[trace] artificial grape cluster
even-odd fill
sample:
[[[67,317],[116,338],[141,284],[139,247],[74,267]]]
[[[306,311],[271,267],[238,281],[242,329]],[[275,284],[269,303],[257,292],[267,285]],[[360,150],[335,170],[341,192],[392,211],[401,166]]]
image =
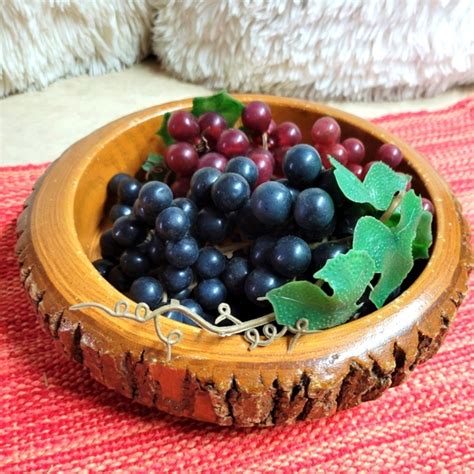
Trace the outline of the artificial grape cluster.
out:
[[[229,302],[235,315],[251,318],[268,310],[268,302],[261,300],[269,291],[295,279],[309,279],[330,259],[349,250],[351,238],[357,219],[372,212],[368,207],[347,201],[338,186],[328,158],[332,156],[362,179],[375,161],[381,160],[394,169],[400,165],[403,156],[397,146],[386,144],[378,148],[373,161],[367,159],[364,145],[358,138],[348,137],[341,142],[341,130],[336,120],[328,116],[316,120],[311,131],[313,146],[302,143],[302,132],[293,122],[276,123],[267,104],[258,101],[247,104],[241,115],[242,129],[229,128],[223,116],[216,112],[207,112],[197,117],[186,111],[175,111],[168,120],[167,131],[175,142],[166,148],[165,164],[176,176],[170,185],[159,181],[142,182],[121,172],[108,182],[108,197],[115,202],[107,215],[113,226],[102,234],[100,241],[102,259],[94,261],[94,266],[112,285],[135,301],[146,302],[153,310],[163,303],[164,293],[213,323],[219,303]],[[194,323],[180,313],[172,312],[167,316],[180,322]],[[424,208],[433,212],[432,204],[424,199]]]

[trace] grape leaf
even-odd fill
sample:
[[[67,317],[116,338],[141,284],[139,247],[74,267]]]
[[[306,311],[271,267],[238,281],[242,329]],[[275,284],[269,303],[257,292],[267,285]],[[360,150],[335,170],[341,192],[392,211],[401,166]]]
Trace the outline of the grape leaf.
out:
[[[362,217],[358,222],[354,231],[353,248],[360,251],[366,250],[374,260],[376,272],[382,275],[370,294],[370,300],[379,308],[383,305],[390,293],[400,285],[406,277],[413,266],[412,244],[415,239],[422,212],[421,199],[411,190],[404,196],[400,206],[400,219],[397,225],[390,228],[380,221],[370,216]]]
[[[223,91],[211,96],[201,97],[194,98],[191,112],[194,116],[198,117],[204,113],[209,112],[216,112],[223,116],[226,121],[228,126],[232,127],[238,119],[239,119],[244,108],[244,104],[231,96],[224,91]]]
[[[387,210],[391,203],[395,194],[405,189],[410,177],[394,171],[388,166],[382,162],[378,162],[371,166],[363,182],[359,179],[349,170],[332,157],[328,157],[335,169],[334,175],[341,190],[348,199],[354,202],[371,204],[375,209],[383,211]]]
[[[413,242],[412,249],[413,259],[425,259],[429,258],[429,249],[432,243],[432,220],[433,216],[429,211],[423,210],[421,215],[417,229],[415,238]]]
[[[160,136],[162,139],[165,145],[168,146],[175,142],[174,141],[172,137],[170,135],[167,128],[168,122],[171,115],[171,113],[170,112],[166,112],[163,117],[163,120],[161,125],[159,129],[156,133],[156,135]]]
[[[275,313],[276,321],[280,324],[295,327],[297,321],[303,318],[308,320],[310,330],[326,329],[346,322],[359,308],[358,301],[373,277],[375,270],[375,265],[372,259],[366,251],[359,251],[351,250],[347,253],[339,255],[329,260],[323,268],[313,276],[324,280],[333,288],[333,294],[330,296],[318,286],[308,281],[296,281],[288,283],[267,293],[266,297],[271,303]]]
[[[148,178],[155,180],[163,180],[168,170],[165,163],[163,155],[153,153],[149,153],[147,160],[143,163],[141,168],[146,172]]]

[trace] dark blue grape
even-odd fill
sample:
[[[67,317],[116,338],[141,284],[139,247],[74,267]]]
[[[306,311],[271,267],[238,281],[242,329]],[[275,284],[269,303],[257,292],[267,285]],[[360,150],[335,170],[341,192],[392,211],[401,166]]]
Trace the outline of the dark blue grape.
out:
[[[187,298],[188,298],[191,293],[191,289],[190,288],[186,288],[182,290],[177,292],[168,294],[168,298],[171,299],[175,299],[179,301],[181,301]]]
[[[217,308],[219,304],[225,301],[227,294],[226,288],[222,282],[216,278],[211,279],[207,279],[200,282],[194,291],[195,297],[198,302],[201,306],[207,310],[212,310]]]
[[[256,165],[250,158],[241,156],[240,157],[236,157],[230,160],[225,168],[225,172],[229,172],[238,174],[244,178],[248,183],[251,189],[255,186],[258,176],[258,169]]]
[[[294,216],[296,223],[302,228],[312,232],[316,232],[327,227],[334,218],[335,214],[334,204],[329,194],[324,190],[317,188],[308,188],[300,193],[295,203]]]
[[[322,167],[321,158],[315,148],[306,144],[298,144],[288,150],[283,161],[283,172],[288,179],[290,184],[298,188],[303,188],[312,184],[319,174]]]
[[[156,219],[155,229],[158,236],[165,240],[177,241],[183,238],[189,230],[191,225],[189,219],[182,209],[175,207],[170,207],[160,212],[160,213]]]
[[[194,238],[189,236],[187,236],[175,242],[171,241],[167,242],[165,252],[166,258],[169,264],[170,264],[177,268],[182,269],[193,265],[197,261],[199,254],[199,248],[198,244]]]
[[[165,315],[170,319],[187,324],[192,326],[199,327],[193,320],[184,314],[178,311],[171,311]],[[202,317],[207,319],[207,316],[201,306],[193,299],[185,299],[179,303],[186,307],[195,313]]]
[[[113,230],[109,229],[102,234],[100,238],[100,245],[101,253],[102,257],[110,260],[114,260],[119,257],[123,253],[124,247],[117,243],[113,236],[112,231]]]
[[[301,275],[306,271],[311,261],[311,250],[307,243],[299,237],[291,235],[287,235],[279,239],[271,252],[271,261],[273,269],[278,273],[286,277],[291,278]]]
[[[299,232],[302,238],[309,243],[320,242],[324,239],[330,237],[334,233],[336,226],[336,216],[335,216],[328,225],[324,227],[313,230],[299,229]]]
[[[173,198],[172,192],[168,185],[164,183],[156,181],[150,181],[141,188],[136,202],[134,208],[134,212],[137,216],[145,221],[150,225],[154,225],[155,220],[160,213],[162,211],[170,206]]]
[[[319,245],[312,250],[312,256],[310,268],[311,274],[312,275],[323,267],[329,259],[333,258],[339,255],[347,253],[350,249],[349,243],[339,242],[327,242]]]
[[[196,222],[199,209],[196,205],[191,199],[182,197],[181,198],[177,198],[172,201],[172,206],[177,207],[183,210],[183,211],[187,216],[192,226],[196,223]]]
[[[114,204],[116,205],[112,206],[109,212],[109,219],[113,222],[114,222],[121,217],[128,216],[132,215],[132,208],[129,206],[122,204]]]
[[[110,271],[114,266],[114,263],[109,260],[105,259],[97,259],[99,260],[95,260],[92,264],[100,274],[102,277],[107,278],[108,275]]]
[[[130,277],[137,278],[145,275],[150,269],[151,265],[149,260],[146,254],[141,249],[135,248],[132,248],[125,250],[120,258],[120,267],[123,272]]]
[[[163,289],[159,281],[152,277],[147,276],[136,279],[131,286],[128,295],[132,300],[138,303],[145,303],[153,310],[160,306],[163,295]]]
[[[124,247],[129,247],[139,243],[145,239],[147,231],[143,224],[132,216],[126,216],[120,218],[114,222],[112,229],[112,236],[116,242]]]
[[[225,213],[235,211],[243,207],[250,197],[250,187],[247,181],[238,173],[224,173],[213,183],[211,191],[211,196],[215,206]]]
[[[335,207],[341,207],[348,202],[344,195],[340,189],[335,177],[333,169],[329,169],[321,172],[316,181],[314,186],[321,189],[325,190],[329,194],[333,200]]]
[[[254,267],[268,266],[270,262],[270,256],[273,249],[277,241],[277,238],[269,235],[264,235],[255,240],[255,241],[251,247],[249,255],[249,260]]]
[[[250,271],[248,261],[247,259],[242,257],[234,256],[227,264],[221,278],[226,287],[231,293],[236,294],[242,294],[244,291],[244,287],[245,281]]]
[[[257,219],[266,225],[274,226],[283,224],[290,216],[292,205],[292,199],[291,194],[287,187],[277,182],[271,181],[263,183],[256,188],[251,197],[250,201],[252,210]]]
[[[254,304],[260,306],[265,306],[268,302],[258,300],[257,298],[265,296],[267,292],[284,284],[287,280],[262,267],[254,269],[248,276],[245,282],[245,293],[248,299]]]
[[[141,183],[137,180],[132,178],[127,178],[121,180],[118,186],[118,201],[123,204],[130,206],[132,206],[137,198],[141,187]]]
[[[249,200],[244,207],[238,211],[236,220],[237,226],[241,234],[246,238],[253,239],[264,233],[268,231],[268,228],[254,216]]]
[[[198,258],[195,265],[195,269],[197,273],[201,278],[205,279],[209,279],[214,278],[218,276],[224,271],[226,264],[226,260],[224,256],[218,249],[211,247],[205,247],[200,250]]]
[[[175,293],[185,289],[192,283],[193,279],[193,273],[191,269],[192,268],[178,269],[169,264],[163,271],[161,280],[163,284],[170,293]]]
[[[158,236],[154,235],[151,240],[147,243],[146,248],[147,255],[149,259],[153,265],[157,265],[161,263],[165,260],[165,245],[161,239]]]
[[[112,177],[108,183],[107,188],[107,192],[108,196],[115,199],[117,197],[118,191],[118,187],[121,181],[125,179],[132,179],[131,176],[125,173],[117,173]]]
[[[223,213],[211,207],[205,207],[198,213],[197,226],[197,233],[199,237],[203,242],[207,242],[213,244],[218,244],[223,242],[227,237],[230,227],[229,219]]]
[[[295,203],[298,196],[300,192],[299,190],[291,186],[288,180],[289,179],[283,178],[276,181],[286,186],[290,192],[292,197],[292,200],[293,204]]]
[[[122,271],[118,265],[111,269],[108,275],[107,281],[119,291],[123,293],[128,291],[131,283],[131,279]]]
[[[211,190],[212,186],[222,173],[215,168],[208,167],[204,167],[195,172],[192,177],[190,185],[190,197],[201,207],[211,203]]]

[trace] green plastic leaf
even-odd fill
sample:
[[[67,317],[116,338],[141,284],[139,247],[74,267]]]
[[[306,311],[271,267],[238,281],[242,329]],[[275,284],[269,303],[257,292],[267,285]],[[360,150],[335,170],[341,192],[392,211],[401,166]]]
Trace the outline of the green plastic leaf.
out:
[[[357,303],[374,275],[375,266],[373,261],[367,252],[351,250],[347,253],[339,255],[329,260],[323,268],[313,276],[325,280],[333,290],[333,294],[330,296],[318,286],[307,281],[297,281],[288,283],[267,293],[266,297],[271,303],[275,313],[276,321],[280,324],[295,327],[297,321],[304,318],[308,320],[310,330],[324,329],[339,325],[349,320],[359,307]]]
[[[238,119],[239,119],[244,108],[244,104],[231,96],[224,91],[211,96],[199,97],[194,98],[191,113],[197,117],[207,112],[216,112],[222,115],[226,121],[229,127],[232,127]]]
[[[334,174],[341,191],[348,199],[354,202],[371,204],[375,209],[383,211],[387,210],[391,203],[395,194],[405,189],[410,177],[394,171],[388,166],[382,162],[378,162],[371,166],[363,182],[359,179],[349,170],[332,157],[328,157],[335,169]]]
[[[417,229],[415,238],[413,242],[412,249],[413,259],[427,259],[429,256],[429,249],[432,243],[432,221],[433,217],[431,213],[423,209]]]
[[[147,158],[147,160],[143,163],[142,168],[147,174],[147,177],[153,180],[163,180],[167,172],[169,171],[165,163],[164,157],[160,154],[150,153]]]
[[[168,122],[171,115],[171,114],[172,113],[168,112],[164,114],[162,123],[159,129],[156,133],[156,135],[160,136],[162,139],[165,145],[168,146],[175,142],[174,141],[172,137],[170,135],[167,128]]]
[[[353,249],[367,251],[375,263],[376,272],[381,274],[379,280],[370,294],[370,300],[379,308],[383,305],[392,291],[398,288],[413,267],[412,245],[415,239],[422,212],[421,200],[413,191],[409,191],[403,198],[400,207],[400,219],[397,225],[390,228],[380,221],[370,216],[362,217],[358,222],[355,229],[353,239]]]

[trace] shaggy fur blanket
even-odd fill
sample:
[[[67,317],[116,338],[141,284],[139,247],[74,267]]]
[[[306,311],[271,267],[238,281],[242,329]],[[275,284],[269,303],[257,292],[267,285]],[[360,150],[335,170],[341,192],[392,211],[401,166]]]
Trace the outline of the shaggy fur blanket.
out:
[[[153,50],[167,70],[188,81],[203,83],[211,88],[223,88],[233,91],[261,92],[314,99],[343,98],[355,100],[402,99],[433,95],[454,85],[474,82],[474,2],[468,0],[146,0],[5,0],[0,11],[0,96],[43,86],[61,77],[86,73],[99,74],[131,65]]]

